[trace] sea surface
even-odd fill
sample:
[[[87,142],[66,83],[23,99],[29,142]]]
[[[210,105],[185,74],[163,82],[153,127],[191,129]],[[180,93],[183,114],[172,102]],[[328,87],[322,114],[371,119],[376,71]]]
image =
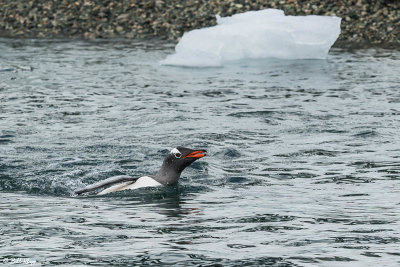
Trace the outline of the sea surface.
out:
[[[142,41],[87,41],[0,39],[0,265],[9,266],[86,266],[211,266],[400,266],[400,51],[377,48],[352,50],[332,49],[326,60],[287,60],[265,59],[232,62],[220,68],[189,68],[160,66],[158,62],[173,52],[173,44],[156,40]],[[208,149],[208,156],[197,161],[184,171],[179,186],[128,191],[102,196],[74,196],[73,191],[114,175],[124,174],[136,176],[157,172],[165,153],[177,146]]]

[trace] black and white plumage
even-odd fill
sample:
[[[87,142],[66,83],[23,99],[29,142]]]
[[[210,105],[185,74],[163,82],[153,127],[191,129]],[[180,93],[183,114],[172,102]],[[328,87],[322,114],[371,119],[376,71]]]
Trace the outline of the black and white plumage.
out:
[[[113,192],[131,189],[135,189],[144,187],[165,186],[169,186],[177,184],[182,171],[192,163],[198,159],[207,155],[206,150],[195,150],[183,147],[178,147],[171,150],[165,157],[162,165],[160,169],[156,174],[139,177],[132,177],[124,175],[111,177],[107,179],[88,186],[82,189],[75,191],[76,194],[81,194],[93,191],[102,188],[107,187],[97,194],[101,195]]]

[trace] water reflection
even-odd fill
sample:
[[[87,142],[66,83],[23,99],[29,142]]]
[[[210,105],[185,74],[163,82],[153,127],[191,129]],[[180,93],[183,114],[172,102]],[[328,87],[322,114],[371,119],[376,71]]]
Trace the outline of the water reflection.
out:
[[[88,198],[97,198],[102,199],[106,198],[108,203],[111,199],[112,203],[119,207],[123,207],[129,210],[130,208],[134,210],[138,207],[142,207],[148,209],[149,211],[170,217],[174,217],[178,218],[199,213],[201,209],[194,207],[187,207],[191,205],[184,200],[191,196],[188,196],[202,189],[194,186],[177,186],[158,188],[145,188],[138,190],[130,190],[112,193],[105,196],[94,196]]]

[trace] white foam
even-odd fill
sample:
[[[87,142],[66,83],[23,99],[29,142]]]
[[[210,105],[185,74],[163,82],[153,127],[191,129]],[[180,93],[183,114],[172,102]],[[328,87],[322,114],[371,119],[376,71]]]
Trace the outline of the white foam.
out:
[[[341,18],[334,16],[285,16],[283,10],[271,9],[256,11],[251,11],[222,18],[217,15],[217,26],[204,28],[185,33],[175,48],[176,53],[168,56],[165,60],[161,61],[161,65],[173,65],[197,67],[220,66],[229,61],[244,59],[269,58],[294,59],[321,59],[326,58],[330,48],[339,36]]]

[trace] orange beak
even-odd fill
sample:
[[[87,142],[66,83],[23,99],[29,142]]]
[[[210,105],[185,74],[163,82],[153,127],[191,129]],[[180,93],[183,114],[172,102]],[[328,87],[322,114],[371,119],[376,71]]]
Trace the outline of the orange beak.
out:
[[[201,158],[207,155],[206,150],[197,150],[199,151],[195,151],[183,157],[184,158]]]

